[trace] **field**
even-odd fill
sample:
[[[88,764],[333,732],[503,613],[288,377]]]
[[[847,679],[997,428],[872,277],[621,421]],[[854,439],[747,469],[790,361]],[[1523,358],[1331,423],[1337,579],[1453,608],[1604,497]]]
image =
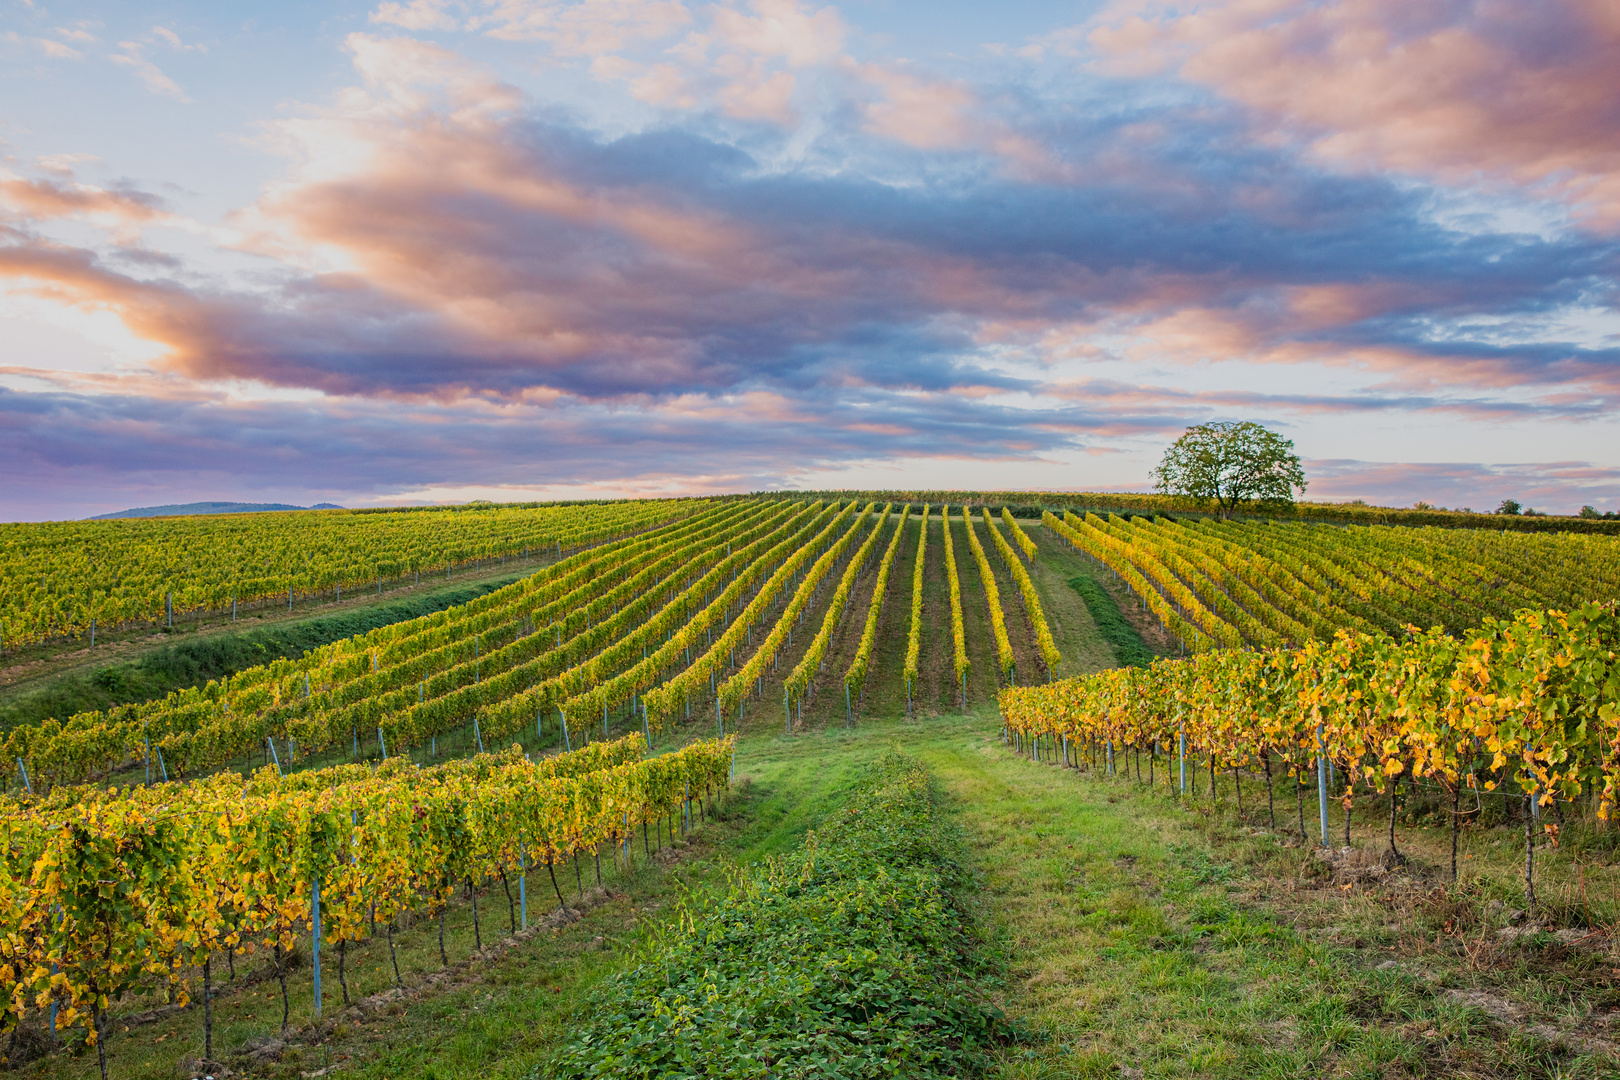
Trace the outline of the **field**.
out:
[[[330,592],[339,601],[344,588],[383,591],[384,585],[456,570],[473,564],[554,551],[559,555],[623,531],[646,527],[683,512],[679,503],[621,503],[608,510],[592,504],[242,514],[0,525],[0,652],[80,636],[93,645],[98,632],[104,637],[196,616],[293,603]]]
[[[158,696],[114,690],[74,716],[12,713],[6,908],[12,1062],[38,1075],[170,1076],[181,1061],[253,1075],[672,1075],[995,1075],[1606,1075],[1618,1066],[1608,1038],[1616,877],[1606,811],[1616,696],[1612,607],[1620,542],[1607,536],[1116,518],[891,502],[860,498],[608,504],[589,510],[592,533],[519,578],[460,604],[394,620]],[[1445,689],[1483,641],[1491,655],[1473,695]],[[838,912],[918,912],[874,922]]]

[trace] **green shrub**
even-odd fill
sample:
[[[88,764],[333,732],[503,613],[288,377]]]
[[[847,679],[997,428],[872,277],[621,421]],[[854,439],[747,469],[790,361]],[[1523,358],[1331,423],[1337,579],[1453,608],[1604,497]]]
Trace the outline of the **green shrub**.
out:
[[[916,761],[893,752],[875,764],[833,818],[807,837],[798,855],[748,872],[714,908],[691,914],[634,969],[608,981],[592,996],[580,1034],[536,1075],[550,1077],[860,1078],[960,1076],[983,1067],[985,1048],[1008,1033],[1005,1019],[981,991],[990,970],[961,899],[972,883],[958,858],[958,840],[938,819],[929,773]]]

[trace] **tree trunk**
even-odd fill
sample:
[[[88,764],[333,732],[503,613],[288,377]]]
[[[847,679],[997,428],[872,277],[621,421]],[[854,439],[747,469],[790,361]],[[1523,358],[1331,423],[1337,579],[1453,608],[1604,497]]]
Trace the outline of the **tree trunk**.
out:
[[[203,989],[204,1011],[205,1059],[212,1061],[211,971],[211,953],[205,953],[203,964]]]
[[[393,933],[393,919],[389,918],[386,927],[387,939],[394,972],[396,979],[396,988],[403,989],[402,978],[398,966]]]
[[[1524,815],[1525,825],[1524,829],[1525,841],[1525,868],[1524,872],[1526,905],[1526,909],[1531,920],[1536,919],[1536,898],[1533,881],[1534,819],[1528,804],[1528,799],[1536,797],[1532,794],[1527,797],[1527,803]]]
[[[1274,808],[1274,795],[1269,749],[1262,752],[1268,799],[1268,815],[1269,827],[1274,831],[1276,827]]]
[[[559,901],[559,908],[566,911],[566,905],[555,877],[552,860],[548,859],[546,864],[550,878]]]
[[[1389,852],[1385,862],[1392,866],[1397,866],[1405,863],[1405,858],[1397,849],[1395,837],[1397,802],[1398,780],[1390,785],[1388,831]]]
[[[290,1010],[290,1004],[286,981],[285,952],[278,940],[274,952],[277,976],[281,991],[283,1002],[283,1016],[281,1024],[281,1031],[284,1036],[288,1026]]]
[[[1452,802],[1451,841],[1451,877],[1453,884],[1457,882],[1458,842],[1460,827],[1460,795],[1461,785],[1460,781],[1453,781],[1451,785],[1453,798]]]
[[[345,1008],[351,1004],[349,991],[346,981],[346,939],[340,939],[338,948],[339,956],[339,964],[338,971]]]
[[[1296,798],[1298,813],[1299,830],[1302,840],[1306,840],[1306,833],[1303,812],[1303,795],[1304,785],[1302,773],[1296,773]]]
[[[93,1023],[97,1036],[96,1041],[100,1073],[102,1080],[108,1080],[108,1075],[105,1050],[104,1025],[105,1012],[97,1005],[93,1010]]]

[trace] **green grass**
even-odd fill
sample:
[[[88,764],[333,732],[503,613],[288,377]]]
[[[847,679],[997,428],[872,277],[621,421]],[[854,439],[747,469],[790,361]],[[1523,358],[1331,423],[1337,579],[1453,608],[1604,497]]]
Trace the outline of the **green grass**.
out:
[[[1115,651],[1119,666],[1147,666],[1155,659],[1155,655],[1135,629],[1123,616],[1115,599],[1093,578],[1083,575],[1076,575],[1068,579],[1068,586],[1083,598],[1100,635]]]
[[[915,759],[892,751],[877,761],[791,859],[775,860],[741,875],[723,900],[691,914],[634,968],[591,995],[586,1025],[539,1075],[555,1077],[703,1075],[709,1077],[945,1077],[979,1070],[985,1049],[1007,1035],[1001,1015],[984,997],[995,967],[979,948],[977,928],[961,908],[973,876],[961,861],[958,833],[940,818],[929,773]]]
[[[1031,1044],[1005,1055],[995,1076],[1025,1078],[1085,1076],[1193,1077],[1404,1076],[1548,1077],[1620,1075],[1620,1065],[1603,1036],[1616,995],[1602,951],[1560,949],[1546,942],[1504,948],[1485,918],[1463,935],[1446,926],[1489,910],[1486,899],[1512,876],[1515,859],[1489,836],[1471,838],[1470,851],[1499,853],[1486,874],[1453,891],[1435,885],[1435,860],[1415,859],[1410,878],[1388,877],[1379,886],[1341,885],[1308,848],[1279,833],[1238,823],[1228,783],[1216,808],[1201,800],[1187,804],[1121,776],[1106,778],[1029,761],[977,732],[955,744],[917,751],[961,802],[963,825],[978,841],[987,894],[1011,958],[1009,1013],[1038,1034]],[[1413,853],[1436,854],[1446,835],[1439,829],[1401,838]],[[1516,1010],[1518,1021],[1499,1025],[1479,1005]],[[1249,788],[1249,820],[1264,819],[1264,796]],[[1576,877],[1573,855],[1542,872]]]

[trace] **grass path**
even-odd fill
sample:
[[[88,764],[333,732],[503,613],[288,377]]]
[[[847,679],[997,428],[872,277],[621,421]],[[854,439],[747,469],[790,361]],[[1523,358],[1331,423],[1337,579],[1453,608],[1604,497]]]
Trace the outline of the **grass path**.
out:
[[[1401,976],[1380,976],[1364,987],[1345,977],[1333,955],[1258,911],[1243,910],[1227,894],[1236,869],[1213,856],[1185,820],[1187,815],[1138,792],[1122,798],[1113,785],[1021,760],[975,724],[950,743],[936,738],[920,755],[953,790],[985,871],[986,894],[1011,964],[1008,1010],[1036,1033],[1032,1043],[1005,1054],[1002,1076],[1025,1078],[1071,1076],[1301,1076],[1327,1069],[1371,1076],[1407,1072],[1424,1058],[1421,1043],[1393,1035],[1390,1026],[1410,1020],[1417,1010],[1402,1004]]]
[[[1501,949],[1493,926],[1477,926],[1478,951],[1470,952],[1471,935],[1447,933],[1446,924],[1488,909],[1489,879],[1457,895],[1422,885],[1400,891],[1339,884],[1310,853],[1279,834],[1237,826],[1231,805],[1181,804],[1123,778],[1102,778],[1029,761],[1007,750],[982,719],[936,735],[912,748],[953,791],[985,876],[985,902],[1009,961],[1006,1009],[1033,1032],[1029,1044],[1008,1049],[996,1076],[1024,1080],[1061,1077],[1611,1077],[1620,1073],[1608,1026],[1616,1000],[1612,973],[1600,950],[1564,949],[1551,941]],[[1511,858],[1491,869],[1510,883]]]

